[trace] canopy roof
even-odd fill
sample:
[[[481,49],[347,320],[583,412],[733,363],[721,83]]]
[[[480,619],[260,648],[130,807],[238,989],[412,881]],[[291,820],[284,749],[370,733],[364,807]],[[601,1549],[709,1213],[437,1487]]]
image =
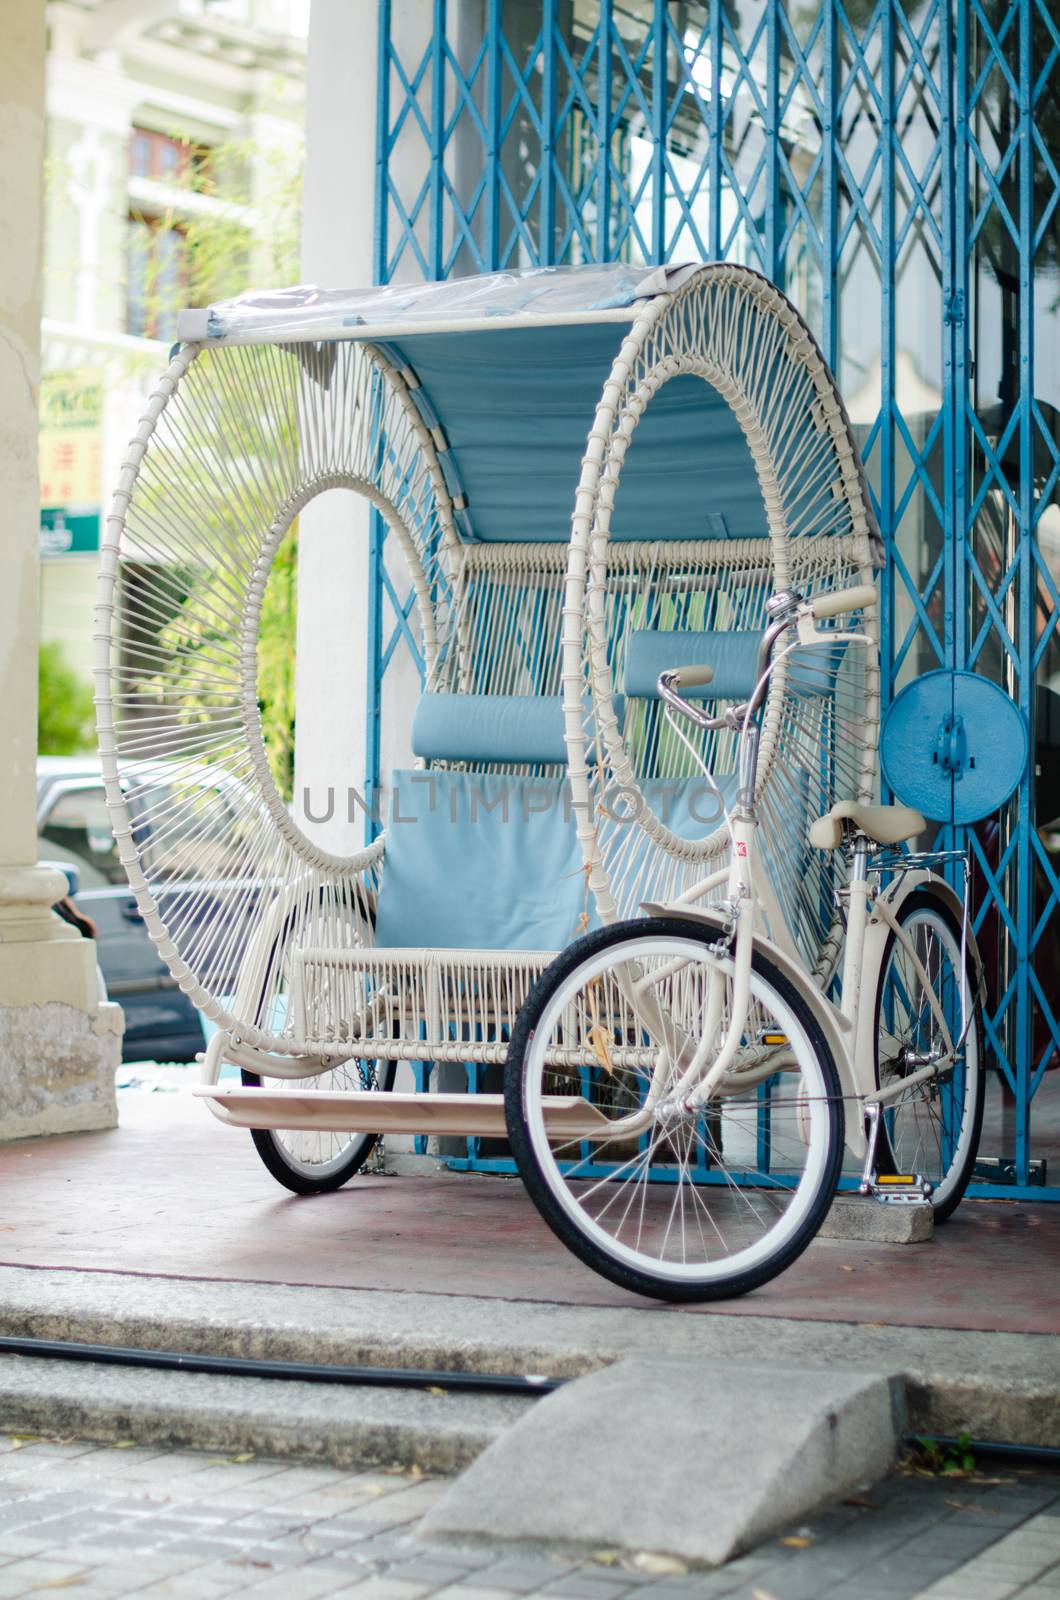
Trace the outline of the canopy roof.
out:
[[[549,322],[628,321],[635,302],[676,287],[694,273],[698,264],[671,265],[652,269],[612,263],[501,272],[432,283],[331,291],[307,284],[279,290],[252,290],[204,309],[183,311],[178,318],[178,337],[183,343],[221,339],[233,343],[344,339],[379,336],[494,320],[508,322],[526,320],[537,327]]]
[[[421,285],[326,291],[308,285],[276,291],[254,291],[203,310],[183,312],[177,326],[182,341],[209,345],[367,340],[380,346],[395,366],[414,373],[413,401],[445,447],[439,454],[465,539],[476,541],[566,541],[581,461],[599,397],[637,302],[678,287],[698,270],[699,263],[647,269],[617,263],[500,273]],[[645,539],[702,539],[766,536],[768,523],[752,460],[736,417],[715,389],[696,376],[680,376],[663,385],[637,428],[616,502],[613,537]]]

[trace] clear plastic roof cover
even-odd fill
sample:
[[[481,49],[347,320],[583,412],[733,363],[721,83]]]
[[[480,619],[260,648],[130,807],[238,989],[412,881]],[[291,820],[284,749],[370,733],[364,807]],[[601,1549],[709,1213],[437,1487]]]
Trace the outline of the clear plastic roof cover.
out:
[[[182,311],[178,323],[178,338],[187,343],[221,338],[239,342],[315,340],[346,338],[359,328],[407,326],[411,333],[417,325],[457,323],[473,319],[526,317],[544,322],[574,318],[591,320],[594,314],[633,306],[636,301],[677,287],[696,271],[698,263],[648,268],[615,263],[508,271],[434,283],[329,291],[309,284],[276,290],[253,290],[202,310]]]

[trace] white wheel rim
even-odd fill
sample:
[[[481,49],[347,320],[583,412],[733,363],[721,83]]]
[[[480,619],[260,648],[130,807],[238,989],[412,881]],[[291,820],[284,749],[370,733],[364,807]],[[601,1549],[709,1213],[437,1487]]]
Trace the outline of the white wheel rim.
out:
[[[932,1199],[935,1205],[946,1202],[965,1166],[976,1118],[977,1100],[981,1090],[979,1067],[978,1028],[973,1021],[963,1047],[964,1096],[961,1111],[961,1126],[946,1173],[937,1184]],[[907,933],[918,927],[928,927],[939,942],[949,964],[954,990],[962,984],[966,1004],[971,1005],[967,973],[961,973],[961,948],[946,919],[933,909],[926,908],[916,911],[901,923]],[[883,973],[885,986],[897,960],[904,952],[895,939]],[[927,1106],[922,1093],[902,1103],[895,1110]],[[895,1149],[895,1158],[906,1171],[904,1154]],[[942,1094],[954,1082],[952,1075],[942,1082]],[[914,1155],[914,1166],[922,1147],[922,1140]],[[938,1159],[941,1168],[942,1157],[940,1144]],[[926,1172],[921,1174],[931,1179],[933,1174]],[[921,1119],[917,1118],[917,1128],[921,1128]],[[881,1014],[880,1027],[885,1024]]]
[[[337,1174],[350,1160],[364,1148],[365,1141],[376,1137],[372,1132],[355,1133],[344,1136],[327,1130],[298,1130],[276,1129],[271,1131],[273,1142],[284,1162],[293,1172],[312,1180],[325,1180]],[[266,1080],[273,1091],[298,1093],[308,1088],[342,1092],[353,1088],[364,1089],[363,1081],[353,1085],[350,1080],[349,1063],[345,1063],[311,1079],[284,1079]],[[326,1140],[337,1141],[342,1139],[335,1152],[321,1160],[309,1158],[303,1150],[314,1145],[319,1149]],[[300,1144],[303,1154],[295,1153]],[[377,1092],[385,1092],[376,1083]],[[353,1074],[360,1080],[359,1071]]]
[[[827,1167],[829,1151],[829,1118],[826,1104],[827,1088],[820,1065],[791,1008],[754,972],[751,981],[752,997],[768,1006],[778,1026],[783,1026],[801,1071],[812,1089],[798,1115],[807,1129],[805,1165],[786,1210],[756,1243],[711,1262],[682,1263],[647,1257],[619,1241],[583,1210],[569,1188],[547,1141],[541,1095],[545,1045],[575,987],[581,988],[619,959],[634,960],[657,956],[681,956],[693,950],[697,959],[707,961],[703,945],[690,937],[650,935],[605,949],[573,971],[557,989],[543,1013],[527,1046],[522,1091],[525,1120],[539,1169],[556,1201],[580,1233],[616,1262],[676,1283],[711,1283],[751,1271],[785,1248],[801,1227],[818,1196]],[[643,1181],[647,1182],[648,1163],[643,1163]]]

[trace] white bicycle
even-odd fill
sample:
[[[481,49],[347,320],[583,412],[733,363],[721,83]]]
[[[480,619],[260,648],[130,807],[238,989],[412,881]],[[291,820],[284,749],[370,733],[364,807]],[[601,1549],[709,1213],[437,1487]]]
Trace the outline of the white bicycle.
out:
[[[579,938],[546,969],[520,1012],[507,1055],[506,1122],[519,1171],[541,1214],[564,1243],[593,1268],[627,1289],[672,1300],[706,1300],[746,1293],[787,1268],[814,1238],[831,1204],[848,1151],[862,1193],[892,1203],[930,1200],[937,1222],[949,1217],[965,1191],[974,1164],[983,1114],[983,1055],[978,1016],[983,973],[962,897],[933,869],[958,857],[902,853],[898,847],[924,830],[924,818],[911,808],[840,801],[808,830],[814,849],[845,849],[850,867],[840,899],[845,921],[844,957],[827,995],[809,972],[779,909],[777,866],[761,847],[754,799],[762,707],[771,674],[782,662],[791,683],[843,670],[851,648],[875,648],[864,632],[820,624],[876,604],[875,589],[862,587],[803,598],[787,590],[772,597],[751,699],[712,716],[685,696],[710,684],[709,667],[663,672],[658,689],[679,736],[681,717],[704,729],[731,729],[738,741],[739,785],[727,816],[732,849],[728,866],[693,885],[677,901]],[[563,1137],[545,1123],[549,1098],[574,1093],[591,1105],[594,1123]]]

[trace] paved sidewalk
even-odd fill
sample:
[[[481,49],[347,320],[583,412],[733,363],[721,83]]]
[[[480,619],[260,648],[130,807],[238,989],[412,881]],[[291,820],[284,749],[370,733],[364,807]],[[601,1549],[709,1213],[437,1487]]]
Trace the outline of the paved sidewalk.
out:
[[[434,1171],[430,1176],[359,1176],[338,1193],[303,1199],[288,1194],[266,1173],[246,1133],[224,1127],[184,1091],[198,1069],[144,1067],[133,1080],[163,1090],[127,1089],[119,1092],[120,1127],[110,1132],[25,1141],[0,1148],[0,1265],[146,1274],[185,1278],[479,1297],[483,1300],[604,1308],[652,1306],[595,1275],[564,1248],[541,1220],[518,1180]],[[970,1201],[927,1243],[894,1245],[820,1239],[783,1275],[744,1298],[667,1312],[682,1319],[759,1317],[1048,1335],[1060,1333],[1060,1205]]]
[[[716,1572],[686,1571],[647,1552],[618,1562],[608,1551],[581,1562],[548,1551],[426,1545],[414,1537],[415,1524],[444,1487],[443,1481],[384,1471],[351,1474],[254,1458],[228,1460],[190,1453],[0,1436],[0,1600],[68,1590],[80,1600],[111,1600],[126,1594],[200,1600],[247,1592],[257,1600],[334,1600],[354,1592],[362,1600],[416,1600],[426,1596],[481,1600],[548,1595],[560,1600],[615,1600],[634,1594],[669,1600],[727,1596],[731,1600],[1021,1600],[1056,1600],[1060,1592],[1060,1476],[1002,1470],[964,1479],[897,1475]]]

